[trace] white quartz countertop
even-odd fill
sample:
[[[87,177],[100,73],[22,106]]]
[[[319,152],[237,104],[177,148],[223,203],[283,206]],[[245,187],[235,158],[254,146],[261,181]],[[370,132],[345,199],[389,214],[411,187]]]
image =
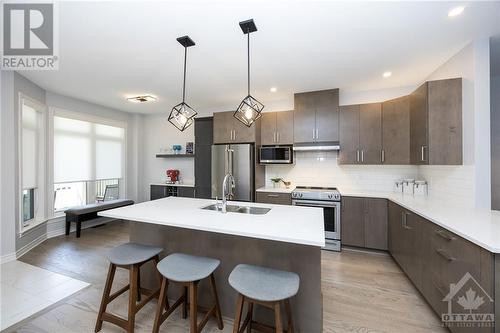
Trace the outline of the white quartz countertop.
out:
[[[238,213],[223,213],[215,211],[203,210],[201,208],[215,203],[215,200],[197,199],[177,197],[168,197],[160,199],[108,210],[97,213],[101,216],[154,224],[233,235],[261,239],[321,247],[325,246],[325,238],[323,216],[323,210],[319,208],[264,204],[258,203],[228,202],[228,204],[272,208],[266,215],[254,215]]]
[[[264,192],[283,193],[291,193],[295,188],[295,186],[291,186],[290,188],[280,187],[262,187],[257,189],[256,192]]]
[[[164,186],[177,187],[192,187],[196,186],[194,184],[184,183],[177,183],[173,184],[161,182],[158,182],[154,183],[150,183],[150,185]]]
[[[480,209],[447,203],[443,203],[442,200],[437,200],[431,196],[421,196],[405,195],[400,193],[356,190],[347,190],[339,189],[341,196],[383,198],[388,199],[401,206],[446,229],[493,253],[500,253],[500,211],[495,211],[484,209]]]

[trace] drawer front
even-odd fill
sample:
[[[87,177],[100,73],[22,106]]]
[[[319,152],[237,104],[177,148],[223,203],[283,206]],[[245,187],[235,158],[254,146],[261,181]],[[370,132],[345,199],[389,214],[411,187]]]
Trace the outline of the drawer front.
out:
[[[276,204],[287,205],[291,205],[291,194],[287,193],[262,192],[256,192],[256,202],[261,203]]]

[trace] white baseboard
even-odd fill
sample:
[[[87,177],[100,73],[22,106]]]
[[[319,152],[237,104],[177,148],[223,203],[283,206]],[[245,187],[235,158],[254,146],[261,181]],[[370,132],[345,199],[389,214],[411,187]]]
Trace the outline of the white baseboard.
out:
[[[2,255],[0,259],[0,264],[3,264],[12,261],[16,259],[16,253],[14,252],[4,255]]]
[[[47,234],[43,234],[38,237],[18,250],[16,252],[16,259],[21,257],[28,252],[40,244],[47,239]]]

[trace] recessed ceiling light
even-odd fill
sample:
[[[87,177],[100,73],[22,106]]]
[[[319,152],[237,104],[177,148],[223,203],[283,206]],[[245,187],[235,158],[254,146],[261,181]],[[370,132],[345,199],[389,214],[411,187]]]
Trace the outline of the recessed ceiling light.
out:
[[[450,10],[448,14],[448,17],[454,17],[460,15],[464,11],[465,7],[463,6],[459,6]]]
[[[275,87],[271,87],[270,90],[270,92],[274,92],[272,93],[277,92],[277,88]]]
[[[381,75],[385,78],[387,78],[391,76],[392,74],[392,72],[388,71],[385,72]]]
[[[156,101],[157,98],[153,96],[149,95],[142,95],[140,96],[129,97],[128,96],[127,101],[134,103],[140,103],[151,102]]]

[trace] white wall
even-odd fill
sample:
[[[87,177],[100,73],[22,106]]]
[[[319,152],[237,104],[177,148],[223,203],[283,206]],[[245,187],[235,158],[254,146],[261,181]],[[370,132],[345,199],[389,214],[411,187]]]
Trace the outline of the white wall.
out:
[[[491,156],[492,162],[491,167],[492,189],[492,209],[500,210],[500,76],[491,77],[491,128]]]
[[[180,144],[184,150],[186,146],[186,142],[194,142],[194,125],[181,132],[167,121],[168,115],[168,113],[157,115],[144,116],[142,120],[142,137],[140,163],[142,166],[140,200],[142,201],[149,200],[150,194],[149,183],[162,182],[166,181],[166,169],[176,169],[180,170],[180,175],[184,183],[194,184],[194,158],[172,158],[168,159],[155,157],[156,153],[160,153],[160,149],[171,149],[173,144]]]
[[[438,198],[445,199],[449,198],[448,192],[461,199],[461,202],[475,207],[489,209],[491,201],[490,152],[489,85],[489,39],[482,39],[470,43],[427,77],[425,81],[459,77],[463,77],[462,98],[463,134],[463,166],[419,166],[419,177],[429,180]],[[437,189],[447,188],[446,192]]]

